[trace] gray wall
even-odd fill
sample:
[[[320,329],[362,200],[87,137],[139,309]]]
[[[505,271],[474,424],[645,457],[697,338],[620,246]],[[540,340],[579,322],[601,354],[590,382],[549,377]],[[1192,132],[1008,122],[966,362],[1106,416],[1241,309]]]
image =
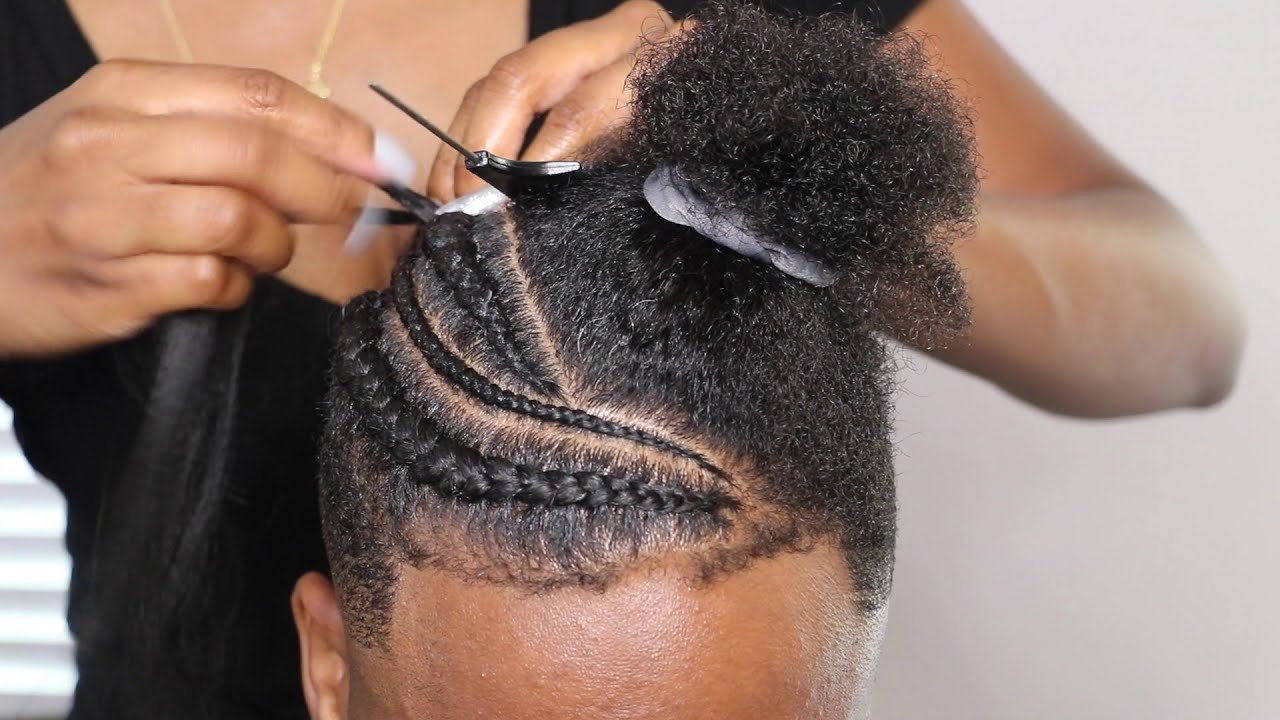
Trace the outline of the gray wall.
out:
[[[917,356],[905,373],[899,425],[902,528],[897,582],[874,716],[883,720],[1280,719],[1280,472],[1275,468],[1280,439],[1280,232],[1277,170],[1280,166],[1280,2],[1161,2],[972,0],[971,6],[1006,47],[1097,137],[1180,206],[1227,265],[1242,291],[1253,330],[1241,380],[1233,397],[1220,408],[1122,422],[1084,423],[1056,419],[1028,409],[975,380]]]

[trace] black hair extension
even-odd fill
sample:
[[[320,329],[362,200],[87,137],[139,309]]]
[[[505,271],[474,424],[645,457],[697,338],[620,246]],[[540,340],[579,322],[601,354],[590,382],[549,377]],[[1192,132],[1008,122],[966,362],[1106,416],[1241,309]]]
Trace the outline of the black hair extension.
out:
[[[111,689],[120,708],[134,708],[140,716],[154,712],[156,699],[140,679],[162,682],[165,677],[212,673],[216,678],[229,659],[208,641],[230,615],[229,608],[214,606],[215,601],[233,596],[238,577],[235,553],[218,553],[226,541],[219,530],[235,451],[233,440],[239,375],[248,327],[247,309],[232,312],[190,311],[163,318],[150,332],[150,347],[156,358],[143,418],[125,469],[107,490],[96,537],[99,549],[89,570],[89,600],[97,605],[92,626],[80,629],[81,644],[108,648],[121,665],[120,675],[137,680]],[[176,645],[182,650],[178,657],[163,649]]]

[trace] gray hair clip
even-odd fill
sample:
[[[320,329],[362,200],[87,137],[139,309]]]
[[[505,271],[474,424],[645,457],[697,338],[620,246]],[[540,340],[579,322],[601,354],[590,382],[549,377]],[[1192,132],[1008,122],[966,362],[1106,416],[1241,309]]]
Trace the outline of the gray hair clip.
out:
[[[691,228],[713,242],[742,255],[771,265],[786,274],[818,287],[829,287],[836,281],[836,273],[821,261],[802,251],[775,243],[759,236],[750,230],[748,220],[734,208],[715,208],[670,166],[664,165],[654,170],[645,180],[643,190],[648,204],[661,217],[670,222]]]

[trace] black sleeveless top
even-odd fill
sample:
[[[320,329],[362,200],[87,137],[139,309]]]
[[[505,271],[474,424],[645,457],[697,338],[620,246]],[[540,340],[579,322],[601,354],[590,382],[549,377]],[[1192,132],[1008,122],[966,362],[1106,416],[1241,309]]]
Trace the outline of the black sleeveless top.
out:
[[[260,282],[250,302],[251,322],[240,380],[240,405],[233,473],[241,492],[228,516],[245,540],[244,591],[234,606],[234,636],[210,641],[229,644],[239,659],[229,677],[200,679],[225,688],[225,708],[218,716],[242,718],[306,718],[300,690],[297,643],[289,610],[289,596],[296,579],[309,570],[327,570],[320,534],[315,488],[317,438],[336,306],[270,278]],[[68,618],[72,635],[93,621],[93,609],[82,602],[86,585],[83,570],[97,550],[93,541],[103,490],[122,469],[140,421],[144,395],[125,378],[120,361],[135,340],[55,359],[0,362],[0,397],[14,409],[17,437],[32,466],[61,489],[69,507],[66,541],[73,563]],[[97,61],[64,3],[51,0],[1,0],[0,5],[0,126],[7,125],[73,82]],[[113,718],[105,699],[111,659],[82,646],[76,654],[80,677],[71,718]],[[851,3],[807,0],[767,3],[805,14],[847,9],[884,29],[895,27],[921,0],[863,0]],[[602,14],[617,3],[597,0],[531,0],[530,35]],[[663,4],[678,17],[696,4],[693,0],[669,0]]]

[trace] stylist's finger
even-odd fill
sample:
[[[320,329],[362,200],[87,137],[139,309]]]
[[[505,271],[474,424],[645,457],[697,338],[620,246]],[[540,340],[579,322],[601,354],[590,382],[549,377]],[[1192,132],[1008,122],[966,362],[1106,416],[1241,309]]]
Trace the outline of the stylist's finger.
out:
[[[92,323],[101,324],[112,318],[125,318],[124,322],[144,326],[163,314],[194,308],[231,309],[247,301],[253,286],[254,273],[252,269],[236,261],[215,255],[176,255],[153,253],[106,262],[95,274],[94,281],[102,287],[91,311],[102,316],[86,318]]]
[[[112,341],[134,336],[166,313],[193,308],[230,309],[242,305],[248,298],[253,285],[253,272],[249,268],[217,256],[150,254],[111,261],[105,264],[98,277],[65,276],[52,281],[64,288],[62,292],[46,298],[49,310],[60,319],[59,326],[46,331],[45,341],[56,344]]]
[[[600,18],[565,27],[538,38],[523,48],[499,60],[491,71],[469,91],[451,126],[452,133],[469,148],[486,150],[505,157],[515,157],[519,152],[525,133],[536,115],[548,111],[563,99],[585,79],[630,53],[641,41],[647,19],[665,27],[671,20],[658,3],[647,0],[629,0]],[[469,174],[459,154],[444,146],[434,161],[428,184],[429,194],[438,199],[448,200],[479,188],[483,183]]]
[[[339,224],[352,222],[367,194],[367,184],[354,176],[340,171],[269,126],[244,120],[192,114],[136,117],[119,122],[119,128],[113,131],[115,147],[111,149],[120,168],[142,182],[226,186],[248,193],[296,223]]]
[[[267,123],[280,132],[293,138],[311,152],[344,169],[370,179],[379,179],[379,172],[373,161],[373,131],[364,120],[337,105],[317,97],[296,84],[270,71],[207,65],[170,64],[128,60],[115,60],[101,63],[81,78],[71,89],[78,93],[83,93],[92,104],[117,107],[144,115],[193,114],[228,115]]]
[[[528,160],[547,160],[562,159],[597,137],[623,124],[630,116],[630,94],[626,83],[634,63],[628,58],[614,63],[588,78],[549,111],[536,137],[520,158]]]
[[[114,227],[115,232],[104,235],[90,246],[78,248],[88,256],[107,259],[153,254],[210,254],[233,259],[259,273],[275,272],[285,267],[294,255],[295,239],[292,229],[279,214],[247,193],[229,187],[207,186],[138,184],[117,192],[113,203],[79,203],[66,207],[57,219],[61,236],[68,239],[92,237],[89,227]],[[136,217],[137,222],[119,223],[121,215]]]

